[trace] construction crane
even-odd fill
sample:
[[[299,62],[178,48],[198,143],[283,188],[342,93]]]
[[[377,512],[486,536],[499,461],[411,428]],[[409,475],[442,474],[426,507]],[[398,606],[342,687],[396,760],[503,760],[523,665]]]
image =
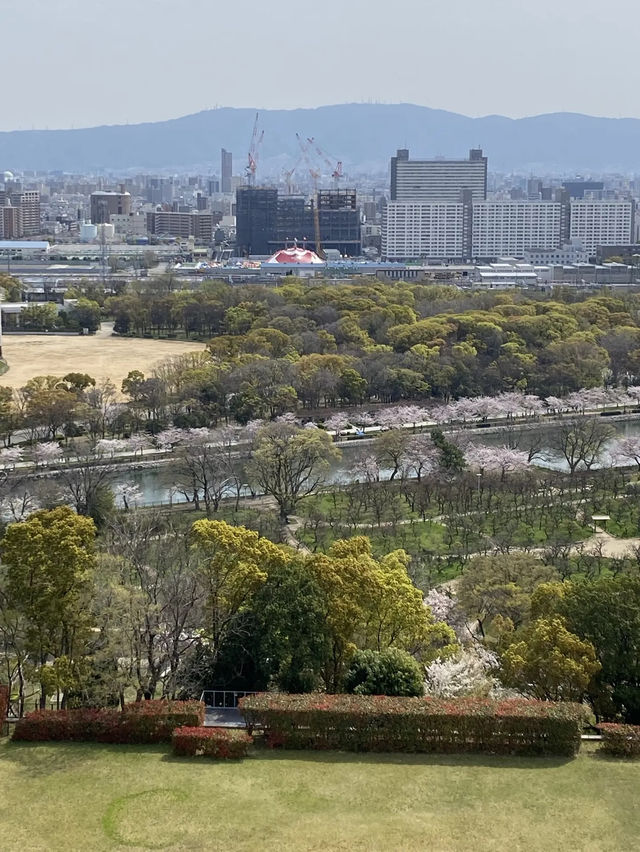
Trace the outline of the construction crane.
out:
[[[248,162],[245,168],[245,172],[249,186],[254,186],[260,147],[264,137],[264,129],[259,133],[259,113],[256,113],[251,140],[248,155]]]
[[[315,253],[322,259],[326,258],[322,247],[319,216],[318,201],[318,181],[321,173],[313,167],[309,154],[309,148],[308,144],[304,142],[297,132],[296,137],[301,150],[301,155],[303,159],[311,177],[314,190],[313,205]]]
[[[339,188],[339,182],[343,175],[343,164],[341,160],[332,160],[317,143],[314,137],[308,137],[307,142],[312,146],[328,167],[330,175],[333,180],[335,188]]]
[[[291,169],[283,169],[283,175],[287,188],[287,194],[290,195],[292,194],[292,179],[293,175],[297,169],[302,159],[302,155],[300,155],[295,163]]]

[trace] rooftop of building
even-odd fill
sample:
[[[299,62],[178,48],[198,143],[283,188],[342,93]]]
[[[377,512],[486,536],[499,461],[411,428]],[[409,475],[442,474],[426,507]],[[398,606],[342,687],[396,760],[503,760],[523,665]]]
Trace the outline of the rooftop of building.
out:
[[[5,250],[41,250],[48,251],[50,246],[48,241],[13,240],[0,240],[0,251]]]

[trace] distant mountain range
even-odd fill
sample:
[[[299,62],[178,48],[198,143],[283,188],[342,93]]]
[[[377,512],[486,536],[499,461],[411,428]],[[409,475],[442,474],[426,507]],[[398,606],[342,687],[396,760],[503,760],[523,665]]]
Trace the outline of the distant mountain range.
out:
[[[489,170],[503,171],[595,173],[608,171],[640,172],[640,119],[611,119],[571,113],[557,113],[517,119],[495,116],[471,118],[455,113],[408,104],[345,104],[312,109],[260,110],[260,125],[264,132],[260,168],[263,175],[278,173],[283,167],[291,167],[300,154],[294,133],[316,138],[325,151],[344,162],[346,170],[352,174],[384,171],[397,147],[409,147],[412,157],[465,157],[471,147],[482,146],[489,159]],[[220,108],[161,122],[67,130],[32,130],[0,133],[0,170],[25,169],[74,171],[143,169],[152,170],[194,168],[218,174],[221,146],[234,153],[234,173],[240,173],[245,162],[255,114],[253,109]]]

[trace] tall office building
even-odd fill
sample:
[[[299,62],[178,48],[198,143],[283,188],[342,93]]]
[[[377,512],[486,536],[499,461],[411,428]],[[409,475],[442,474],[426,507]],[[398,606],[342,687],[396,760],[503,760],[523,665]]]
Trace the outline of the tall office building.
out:
[[[90,208],[91,222],[94,224],[101,224],[110,223],[110,218],[111,214],[127,215],[131,214],[131,197],[129,192],[125,191],[123,185],[119,191],[98,191],[91,193],[90,200]]]
[[[222,148],[221,151],[221,172],[220,189],[222,193],[230,193],[232,190],[232,172],[233,168],[232,163],[232,153]]]
[[[270,241],[276,232],[278,212],[278,193],[277,189],[242,186],[237,189],[236,196],[236,252],[237,256],[260,255],[267,255],[271,253]]]
[[[469,191],[473,201],[481,201],[486,199],[487,185],[487,160],[481,149],[471,149],[468,160],[410,160],[408,149],[399,149],[395,157],[391,157],[391,201],[414,202],[439,202],[458,203],[462,201],[463,191]]]

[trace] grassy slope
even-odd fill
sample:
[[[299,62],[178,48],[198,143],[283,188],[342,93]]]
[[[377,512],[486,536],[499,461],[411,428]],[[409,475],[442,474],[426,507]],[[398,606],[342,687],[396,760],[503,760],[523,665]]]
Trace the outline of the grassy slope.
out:
[[[494,850],[619,850],[636,848],[640,830],[640,812],[636,806],[640,764],[601,759],[587,752],[574,761],[444,756],[423,757],[395,755],[370,756],[327,753],[260,753],[238,765],[172,758],[164,747],[120,747],[74,744],[4,744],[0,745],[0,781],[2,792],[3,850],[217,849],[254,850]]]

